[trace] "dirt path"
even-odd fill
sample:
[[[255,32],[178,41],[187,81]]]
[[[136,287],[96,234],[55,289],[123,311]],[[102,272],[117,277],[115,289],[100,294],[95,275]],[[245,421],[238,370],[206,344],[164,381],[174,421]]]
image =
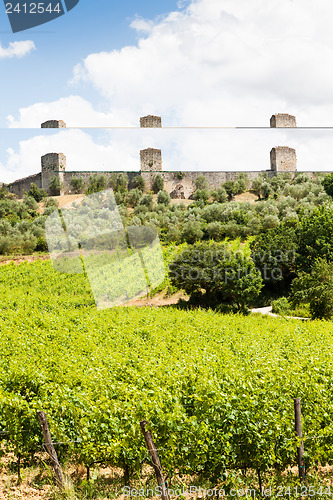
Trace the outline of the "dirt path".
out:
[[[50,255],[48,254],[43,255],[39,254],[35,255],[28,255],[6,256],[1,256],[0,259],[0,265],[5,265],[9,264],[13,262],[16,266],[24,262],[32,263],[38,261],[36,260],[41,260],[45,261],[50,259]]]
[[[311,319],[309,318],[299,317],[287,316],[283,316],[273,313],[272,312],[272,306],[265,306],[267,307],[251,309],[252,314],[253,313],[257,313],[265,315],[268,315],[272,317],[281,317],[289,319],[296,319],[305,321],[309,321]]]
[[[178,292],[170,297],[165,296],[164,292],[160,293],[155,295],[151,298],[146,298],[136,299],[131,301],[126,304],[126,307],[132,306],[139,307],[158,307],[172,305],[176,305],[181,298],[186,301],[190,298],[182,292]]]

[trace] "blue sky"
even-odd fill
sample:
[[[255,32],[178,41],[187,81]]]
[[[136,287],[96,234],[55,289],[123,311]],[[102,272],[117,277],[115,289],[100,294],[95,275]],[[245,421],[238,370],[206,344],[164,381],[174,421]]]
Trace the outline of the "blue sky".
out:
[[[74,66],[89,54],[102,51],[109,51],[137,43],[137,34],[130,26],[130,22],[137,17],[154,19],[164,15],[173,10],[177,10],[177,0],[158,0],[158,2],[150,0],[123,0],[119,2],[112,0],[80,0],[79,4],[71,11],[62,17],[36,28],[15,34],[12,33],[3,2],[0,2],[0,41],[3,47],[7,47],[11,42],[18,41],[32,40],[37,48],[24,58],[0,59],[0,88],[2,96],[0,110],[0,126],[7,126],[6,116],[10,114],[14,115],[20,107],[29,105],[35,102],[54,100],[73,93],[73,88],[68,83]],[[96,105],[102,105],[102,101],[90,87],[83,85],[80,89],[80,95]]]

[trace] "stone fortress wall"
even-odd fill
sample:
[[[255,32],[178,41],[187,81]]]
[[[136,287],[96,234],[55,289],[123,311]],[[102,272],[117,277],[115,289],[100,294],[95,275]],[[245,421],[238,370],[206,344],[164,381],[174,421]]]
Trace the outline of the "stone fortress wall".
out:
[[[189,198],[195,190],[195,179],[200,175],[205,176],[210,189],[215,189],[228,180],[235,180],[240,172],[230,171],[201,172],[197,171],[187,171],[181,172],[163,171],[162,166],[162,150],[153,148],[148,148],[140,151],[140,158],[141,166],[138,172],[126,172],[131,182],[136,176],[140,175],[146,180],[146,189],[151,190],[156,172],[163,177],[166,190],[170,193],[173,198]],[[122,172],[103,171],[98,172],[66,171],[66,156],[62,153],[48,153],[41,158],[41,172],[23,179],[18,180],[8,185],[11,191],[21,199],[25,191],[28,191],[32,182],[49,192],[49,185],[52,177],[58,177],[62,187],[60,194],[69,194],[71,189],[70,183],[73,177],[83,179],[87,185],[91,175],[98,174],[103,174],[109,177],[113,174]],[[262,171],[246,171],[250,181],[264,173],[271,177],[276,175],[280,172],[296,172],[297,168],[296,150],[285,146],[277,146],[270,151],[271,169]],[[270,128],[289,127],[296,127],[296,117],[286,114],[274,114],[270,120]],[[160,116],[149,115],[140,118],[140,128],[162,128],[162,121]],[[41,128],[66,128],[65,122],[61,120],[50,120],[41,124]]]

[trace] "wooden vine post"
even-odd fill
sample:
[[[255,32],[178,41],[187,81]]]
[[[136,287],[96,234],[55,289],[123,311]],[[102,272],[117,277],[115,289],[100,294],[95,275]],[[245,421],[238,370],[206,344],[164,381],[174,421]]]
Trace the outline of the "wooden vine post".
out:
[[[58,459],[56,451],[53,445],[51,437],[45,412],[39,411],[37,413],[38,419],[40,423],[44,439],[44,445],[46,450],[50,457],[52,462],[52,466],[58,486],[63,490],[64,484],[64,480],[61,468]]]
[[[297,448],[297,457],[299,472],[299,476],[301,483],[306,483],[306,472],[304,462],[304,446],[302,430],[301,411],[301,398],[295,398],[294,401],[295,423],[295,429],[297,436],[300,440],[300,444]]]
[[[150,432],[145,429],[145,426],[149,423],[145,420],[140,422],[140,424],[145,440],[148,450],[150,454],[152,463],[156,476],[159,488],[161,486],[161,496],[162,500],[171,500],[169,495],[166,481],[162,471],[160,460],[153,440]]]

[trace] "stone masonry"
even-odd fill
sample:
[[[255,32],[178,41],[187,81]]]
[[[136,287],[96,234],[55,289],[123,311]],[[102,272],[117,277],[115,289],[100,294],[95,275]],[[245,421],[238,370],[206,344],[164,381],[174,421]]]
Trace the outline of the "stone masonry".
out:
[[[162,153],[160,149],[148,148],[140,151],[140,168],[141,172],[162,172]],[[140,128],[162,128],[162,122],[161,117],[150,115],[140,118]]]
[[[217,189],[220,185],[228,180],[236,180],[239,172],[231,171],[202,172],[196,171],[186,171],[182,172],[162,171],[162,153],[160,149],[148,148],[140,151],[140,171],[126,172],[131,186],[134,178],[140,175],[146,180],[146,190],[152,189],[154,178],[158,173],[163,177],[165,188],[174,198],[188,198],[195,192],[195,180],[200,175],[205,175],[210,189]],[[70,193],[72,178],[82,178],[87,186],[90,176],[103,174],[108,178],[115,173],[122,172],[66,172],[66,156],[61,153],[50,153],[43,156],[41,160],[42,167],[40,173],[14,182],[9,185],[10,190],[21,198],[26,190],[28,191],[32,182],[49,192],[50,179],[54,176],[59,178],[61,186],[60,194]],[[277,146],[270,151],[270,170],[246,171],[250,182],[261,174],[265,174],[271,177],[276,175],[280,172],[296,172],[296,151],[288,147]],[[276,114],[271,117],[270,124],[271,128],[288,127],[296,127],[296,120],[294,116],[283,114]],[[150,115],[140,118],[140,128],[161,128],[162,122],[160,117]],[[50,120],[42,124],[42,128],[65,128],[66,124],[61,120]]]
[[[146,171],[151,172],[162,172],[162,154],[160,149],[148,148],[140,151],[141,173]]]
[[[162,126],[162,122],[161,117],[158,116],[148,115],[144,117],[141,117],[140,120],[140,127],[143,128],[161,128]]]
[[[64,194],[64,173],[66,169],[66,156],[62,153],[50,153],[41,157],[42,187],[45,191],[49,191],[49,187],[52,177],[56,177],[59,178],[61,189],[59,194]]]
[[[285,128],[283,127],[289,128],[296,127],[296,117],[288,114],[276,114],[271,117],[270,122],[270,127],[273,128]]]
[[[41,124],[41,128],[66,128],[66,123],[62,120],[50,120]]]
[[[274,172],[296,172],[296,166],[297,162],[296,153],[295,149],[287,147],[276,147],[271,150],[270,154],[271,162],[271,170]]]

